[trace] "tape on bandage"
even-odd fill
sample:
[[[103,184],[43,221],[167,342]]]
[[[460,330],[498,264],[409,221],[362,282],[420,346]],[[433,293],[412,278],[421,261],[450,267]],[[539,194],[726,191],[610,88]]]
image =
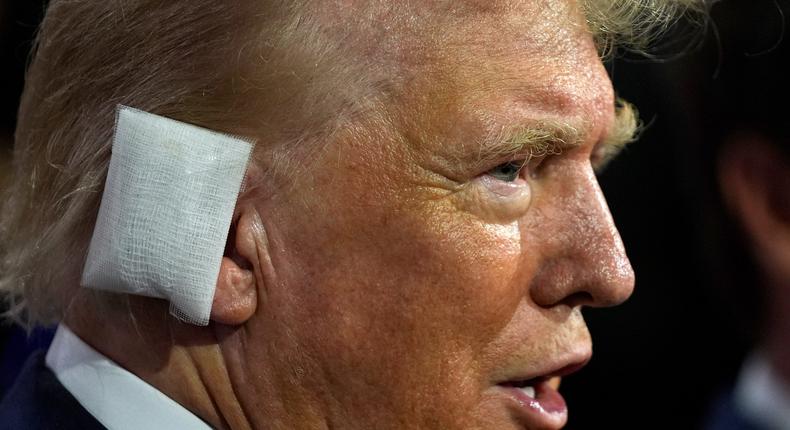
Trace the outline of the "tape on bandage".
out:
[[[254,144],[248,140],[216,132],[123,106],[119,106],[109,168],[98,216],[82,277],[82,287],[166,299],[170,302],[170,312],[179,319],[197,325],[208,324],[220,266],[235,206]]]

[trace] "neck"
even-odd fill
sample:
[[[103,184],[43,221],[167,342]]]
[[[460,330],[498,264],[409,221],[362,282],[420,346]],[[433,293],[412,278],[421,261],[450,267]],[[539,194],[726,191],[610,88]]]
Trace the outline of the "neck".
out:
[[[211,327],[197,327],[178,322],[168,315],[167,304],[161,301],[141,298],[130,298],[129,309],[134,318],[117,317],[108,320],[97,316],[109,314],[100,312],[70,312],[64,320],[71,330],[92,347],[180,404],[216,429],[252,429],[235,393],[222,351],[218,343],[215,329]],[[96,298],[85,297],[77,300],[94,303],[81,303],[71,309],[102,309]],[[121,312],[114,312],[115,315],[126,315]]]

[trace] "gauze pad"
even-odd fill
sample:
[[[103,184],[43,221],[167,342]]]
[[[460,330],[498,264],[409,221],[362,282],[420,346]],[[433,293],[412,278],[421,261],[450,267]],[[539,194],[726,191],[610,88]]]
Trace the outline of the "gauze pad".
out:
[[[208,324],[220,266],[235,206],[253,147],[252,142],[119,105],[109,168],[100,208],[82,277],[82,287],[166,299],[170,301],[170,312],[179,319],[197,325]]]

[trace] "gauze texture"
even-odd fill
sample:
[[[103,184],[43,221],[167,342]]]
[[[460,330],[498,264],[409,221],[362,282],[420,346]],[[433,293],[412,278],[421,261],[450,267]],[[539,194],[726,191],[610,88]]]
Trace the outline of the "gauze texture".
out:
[[[103,196],[81,281],[82,287],[166,299],[170,301],[170,312],[179,319],[197,325],[207,325],[226,241],[235,208],[253,146],[251,141],[219,133],[124,106],[119,106],[110,163]]]

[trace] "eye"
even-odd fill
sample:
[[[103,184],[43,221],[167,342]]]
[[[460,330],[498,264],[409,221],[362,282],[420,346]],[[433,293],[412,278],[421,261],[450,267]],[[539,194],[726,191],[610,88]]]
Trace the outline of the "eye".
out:
[[[513,182],[517,180],[524,165],[524,161],[513,161],[499,165],[485,173],[498,180],[505,182]]]

